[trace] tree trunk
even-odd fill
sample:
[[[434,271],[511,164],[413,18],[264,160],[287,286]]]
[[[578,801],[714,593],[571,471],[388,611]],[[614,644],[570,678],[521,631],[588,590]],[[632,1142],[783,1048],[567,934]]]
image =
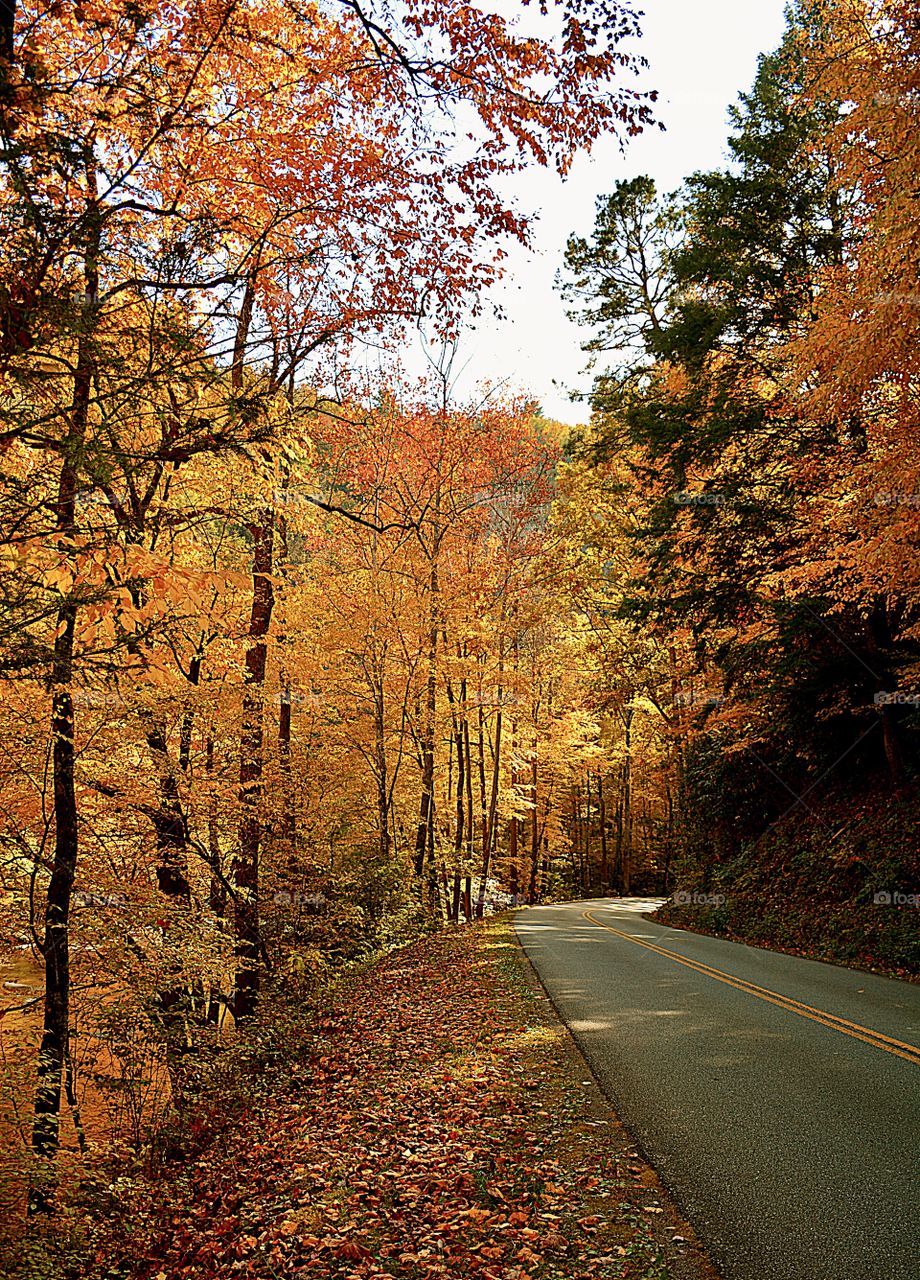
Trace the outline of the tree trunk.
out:
[[[192,736],[194,723],[194,708],[189,708],[183,715],[180,728],[179,759],[180,770],[183,774],[187,774],[190,767],[191,757]],[[200,649],[192,658],[189,667],[188,682],[194,689],[199,686],[203,654]]]
[[[169,756],[166,723],[160,716],[148,717],[145,735],[158,779],[158,805],[150,811],[156,835],[157,859],[156,873],[159,890],[177,906],[189,907],[191,896],[187,858],[188,830],[177,773]],[[182,1113],[186,1104],[186,1075],[182,1061],[192,1046],[188,1033],[188,1021],[192,1013],[192,993],[188,983],[182,981],[181,965],[177,961],[170,966],[176,980],[155,992],[149,1012],[162,1030],[174,1109]]]
[[[455,801],[455,810],[454,847],[455,859],[458,863],[463,851],[465,827],[465,811],[464,807],[465,789],[465,762],[463,732],[463,720],[464,710],[457,707],[451,683],[448,679],[446,686],[452,715],[451,738],[451,757],[456,752],[457,764],[457,775]],[[452,762],[449,771],[449,801],[452,772]]]
[[[69,1007],[70,991],[69,914],[78,854],[78,837],[74,772],[74,707],[70,689],[76,608],[67,604],[59,613],[57,637],[55,641],[52,675],[53,794],[55,825],[54,855],[45,908],[43,951],[45,974],[44,1023],[39,1059],[32,1148],[41,1156],[54,1157],[59,1145],[60,1108],[63,1074],[69,1051]],[[62,474],[61,493],[68,483]],[[64,471],[73,471],[66,463]]]
[[[900,793],[904,784],[904,763],[896,710],[885,701],[879,701],[878,711],[882,729],[884,752],[892,788],[896,794]],[[892,646],[892,637],[885,597],[876,597],[868,621],[868,633],[867,648],[874,665],[887,668]],[[876,695],[887,692],[884,681],[877,677],[875,684]]]
[[[593,884],[593,871],[591,862],[592,850],[591,840],[592,834],[591,799],[591,775],[589,770],[586,775],[585,823],[584,834],[584,870],[583,890],[589,894]]]
[[[282,782],[282,804],[283,808],[282,837],[288,847],[289,857],[293,863],[295,853],[297,826],[293,792],[293,779],[291,749],[292,729],[292,698],[290,681],[286,671],[282,670],[279,674],[279,701],[278,740],[280,771]]]
[[[675,646],[670,646],[669,653],[672,699],[671,736],[675,758],[677,781],[675,839],[679,849],[685,849],[685,823],[687,812],[686,745],[686,735],[683,710],[680,699],[677,659]]]
[[[436,550],[431,565],[429,588],[431,595],[429,629],[428,668],[422,740],[422,788],[416,837],[414,869],[417,881],[420,886],[425,870],[426,855],[433,835],[434,809],[434,788],[435,726],[437,702],[438,616],[437,598],[439,589]]]
[[[207,830],[208,828],[208,849],[212,873],[210,882],[209,905],[219,919],[223,921],[226,913],[227,891],[219,873],[222,872],[216,799],[213,792],[214,752],[213,736],[209,733],[206,741],[205,754],[205,769],[209,782]]]
[[[895,794],[903,790],[904,780],[904,765],[898,728],[891,706],[883,705],[879,709],[883,735],[883,745],[891,783]]]
[[[374,691],[374,715],[375,749],[378,821],[378,846],[382,860],[386,863],[389,859],[391,851],[389,781],[386,748],[384,713],[384,695],[382,678]]]
[[[75,719],[72,687],[77,604],[68,599],[59,610],[50,672],[53,797],[55,829],[53,858],[45,905],[42,951],[45,971],[43,1027],[39,1056],[32,1139],[33,1150],[40,1156],[53,1159],[59,1147],[61,1094],[69,1055],[70,995],[69,916],[78,856],[78,831],[75,786]],[[95,161],[90,151],[87,157],[87,239],[84,263],[85,306],[83,327],[79,337],[69,426],[61,447],[62,459],[56,507],[55,535],[63,542],[71,540],[76,532],[76,499],[79,467],[88,429],[93,371],[93,340],[99,284],[98,265],[100,238]],[[48,1189],[33,1185],[29,1199],[30,1212],[48,1208]]]
[[[609,866],[606,824],[606,808],[603,785],[603,775],[598,773],[598,795],[601,859],[601,886],[604,893],[609,893],[610,870]]]
[[[473,774],[469,720],[466,706],[467,696],[467,682],[465,676],[461,683],[461,699],[464,709],[462,726],[464,743],[465,768],[466,808],[466,832],[467,860],[472,863],[474,845]]]
[[[173,899],[188,901],[190,897],[187,862],[187,835],[186,818],[182,805],[178,778],[169,756],[166,723],[160,717],[154,717],[149,723],[145,735],[158,778],[159,807],[152,814],[157,844],[157,880],[160,891]]]
[[[290,679],[284,655],[286,651],[287,633],[286,609],[284,605],[284,588],[282,584],[281,610],[283,630],[277,640],[280,655],[278,739],[279,760],[282,783],[282,838],[287,846],[289,862],[293,873],[295,866],[297,825],[294,798],[291,749],[292,735],[292,703]],[[287,520],[284,505],[290,482],[290,466],[284,460],[281,473],[282,504],[276,522],[278,541],[279,572],[287,573],[289,553]]]
[[[665,844],[665,857],[663,871],[663,889],[666,894],[669,890],[670,872],[674,841],[674,816],[673,793],[670,777],[666,783],[667,818]]]
[[[480,696],[478,708],[478,730],[477,757],[479,789],[481,852],[484,861],[489,840],[485,764],[485,727],[482,703],[482,693],[480,684]]]
[[[249,631],[240,751],[239,794],[240,810],[238,849],[231,869],[235,889],[235,942],[236,970],[232,1006],[236,1021],[251,1017],[255,1010],[260,986],[261,938],[259,915],[259,865],[261,830],[260,804],[263,790],[263,742],[264,690],[267,656],[267,642],[274,600],[272,584],[274,517],[271,508],[265,508],[251,530],[253,541],[253,597]]]
[[[631,887],[632,849],[632,823],[631,800],[632,778],[631,743],[631,729],[633,714],[633,709],[631,705],[626,709],[625,726],[625,742],[626,756],[624,766],[622,871],[622,891],[624,896],[629,896]]]
[[[483,917],[487,881],[490,873],[496,820],[501,753],[502,727],[502,714],[501,699],[503,692],[501,685],[498,686],[499,703],[496,715],[496,727],[489,803],[488,820],[486,828],[487,838],[484,844],[481,881],[477,903],[477,918]],[[501,678],[501,658],[498,672]]]
[[[538,765],[535,753],[531,763],[531,782],[533,806],[531,816],[531,842],[530,859],[531,863],[528,893],[528,903],[533,906],[537,900],[537,883],[539,864],[539,827],[537,807],[538,781]]]

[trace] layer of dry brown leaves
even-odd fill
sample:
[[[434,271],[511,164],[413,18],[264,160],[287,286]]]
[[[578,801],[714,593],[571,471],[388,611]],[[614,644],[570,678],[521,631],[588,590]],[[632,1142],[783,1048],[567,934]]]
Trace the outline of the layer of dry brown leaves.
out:
[[[651,1194],[638,1166],[605,1152],[603,1121],[580,1122],[571,1064],[559,1061],[559,1033],[522,978],[526,963],[513,946],[506,923],[495,922],[483,927],[445,932],[390,956],[352,982],[320,1025],[312,1056],[292,1066],[288,1089],[275,1093],[203,1151],[178,1180],[142,1188],[127,1199],[123,1220],[99,1242],[95,1275],[160,1280],[313,1275],[365,1280],[381,1277],[480,1277],[484,1280],[525,1280],[530,1277],[659,1275],[654,1252],[634,1212]]]

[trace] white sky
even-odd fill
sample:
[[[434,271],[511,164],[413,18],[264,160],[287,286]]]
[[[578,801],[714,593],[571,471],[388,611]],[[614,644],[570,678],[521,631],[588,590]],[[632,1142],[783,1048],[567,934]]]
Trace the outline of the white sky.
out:
[[[693,171],[721,164],[727,135],[727,107],[753,82],[758,54],[774,49],[782,36],[784,0],[644,0],[643,37],[639,49],[649,63],[645,87],[658,89],[657,114],[668,131],[651,130],[628,144],[625,156],[611,139],[598,145],[590,157],[580,157],[564,184],[554,173],[537,170],[517,178],[514,188],[523,207],[541,211],[533,253],[512,249],[505,281],[494,294],[508,316],[502,323],[489,320],[467,338],[458,354],[457,367],[466,366],[456,391],[460,398],[478,382],[510,379],[509,386],[535,394],[547,415],[572,424],[585,419],[587,406],[569,401],[568,389],[588,390],[591,378],[582,373],[586,358],[579,345],[584,334],[568,320],[553,283],[570,233],[588,234],[593,226],[596,195],[608,193],[616,180],[648,172],[663,190],[671,190]]]

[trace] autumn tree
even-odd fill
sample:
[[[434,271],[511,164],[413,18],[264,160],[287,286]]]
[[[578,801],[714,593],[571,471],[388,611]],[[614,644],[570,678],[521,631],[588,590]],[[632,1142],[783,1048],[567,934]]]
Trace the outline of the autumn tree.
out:
[[[189,551],[181,536],[204,520],[199,492],[184,502],[184,476],[205,457],[246,456],[255,469],[257,489],[284,470],[280,441],[297,441],[312,404],[296,395],[311,360],[349,338],[431,314],[447,328],[499,270],[501,237],[527,238],[529,222],[500,195],[498,180],[531,161],[567,168],[574,152],[608,128],[636,131],[650,116],[644,98],[616,81],[634,62],[621,46],[636,26],[626,10],[566,0],[557,34],[535,39],[499,16],[454,3],[405,6],[397,20],[385,6],[329,2],[306,14],[282,2],[254,12],[235,3],[174,8],[167,20],[140,7],[26,5],[4,27],[0,212],[4,230],[0,303],[1,436],[10,462],[3,482],[9,544],[2,598],[11,626],[6,671],[49,686],[55,817],[45,913],[46,1016],[34,1148],[45,1156],[56,1150],[69,1027],[69,914],[80,836],[76,771],[81,735],[73,689],[86,681],[110,693],[127,675],[155,685],[173,662],[188,709],[172,723],[154,694],[135,707],[156,779],[154,797],[133,801],[155,827],[158,890],[181,917],[194,898],[188,856],[199,850],[224,893],[232,892],[237,954],[234,1009],[243,1018],[254,1010],[263,951],[259,918],[260,816],[277,511],[269,499],[245,520],[253,559],[238,752],[239,824],[229,880],[215,860],[212,840],[194,844],[185,786],[194,720],[190,708],[211,653],[209,607],[162,606],[166,584],[190,583],[209,600],[222,583],[174,560]],[[472,121],[467,146],[457,147],[453,117],[461,111]]]
[[[600,208],[593,238],[568,246],[569,296],[595,331],[589,350],[611,350],[612,364],[594,383],[594,432],[583,441],[581,455],[602,487],[611,462],[628,477],[623,492],[633,517],[634,573],[622,589],[618,613],[671,652],[672,706],[680,744],[685,846],[702,875],[763,833],[817,786],[885,768],[896,793],[903,785],[910,712],[889,703],[887,694],[913,666],[914,625],[909,573],[897,568],[899,540],[910,534],[910,499],[885,511],[886,494],[906,492],[906,474],[887,485],[877,459],[899,456],[890,446],[888,405],[910,385],[909,365],[896,348],[906,329],[881,318],[895,290],[859,274],[882,271],[881,238],[912,234],[890,166],[876,161],[885,146],[909,164],[909,93],[899,114],[878,98],[882,81],[905,85],[910,77],[907,30],[899,40],[896,6],[796,5],[781,49],[762,59],[754,86],[732,113],[731,166],[690,177],[678,195],[659,202],[646,181],[622,185]]]

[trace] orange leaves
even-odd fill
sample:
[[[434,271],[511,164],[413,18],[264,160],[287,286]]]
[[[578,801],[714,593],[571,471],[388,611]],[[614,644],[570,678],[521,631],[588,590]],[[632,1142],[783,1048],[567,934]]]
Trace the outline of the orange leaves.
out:
[[[55,589],[63,595],[69,593],[74,583],[74,572],[66,565],[62,565],[47,569],[42,576],[44,585],[51,589]]]
[[[267,1265],[278,1280],[304,1275],[372,1280],[388,1276],[521,1280],[539,1274],[549,1253],[560,1277],[592,1274],[596,1258],[606,1247],[595,1190],[609,1161],[593,1151],[589,1167],[559,1165],[548,1151],[572,1124],[549,1111],[559,1096],[551,1088],[539,1099],[540,1115],[532,1116],[533,1097],[519,1087],[535,1066],[516,1046],[521,1038],[521,991],[500,986],[473,930],[418,942],[361,975],[332,1019],[308,1032],[305,1046],[289,1065],[297,1068],[297,1085],[263,1092],[261,1079],[250,1083],[259,1092],[237,1128],[221,1120],[218,1141],[200,1151],[182,1183],[132,1183],[128,1211],[109,1223],[97,1270],[117,1262],[141,1280],[163,1275],[169,1280],[214,1280],[227,1274],[263,1275]],[[541,1052],[540,1076],[554,1053],[551,1042]]]
[[[920,426],[917,386],[920,379],[920,216],[911,195],[920,158],[920,104],[916,92],[916,70],[920,53],[915,5],[899,0],[881,5],[872,0],[822,0],[819,19],[799,40],[810,67],[806,95],[845,103],[829,136],[820,140],[833,181],[842,242],[840,260],[819,273],[811,319],[789,348],[795,379],[803,390],[796,407],[803,421],[833,422],[836,438],[806,479],[813,498],[808,518],[815,545],[808,558],[825,563],[824,588],[839,599],[856,603],[880,596],[914,595],[920,587],[914,567],[917,530],[916,440]],[[801,566],[789,573],[801,577]]]
[[[177,4],[161,16],[121,2],[77,19],[71,7],[32,2],[22,22],[29,34],[20,52],[43,93],[29,136],[37,151],[49,145],[51,115],[61,136],[90,139],[108,158],[101,247],[122,322],[138,271],[145,287],[155,287],[135,259],[162,260],[152,275],[167,283],[169,304],[187,312],[221,306],[214,291],[253,273],[255,296],[274,339],[293,334],[304,349],[358,329],[375,329],[425,313],[435,297],[444,323],[459,300],[476,306],[478,291],[496,275],[490,242],[526,234],[527,221],[495,190],[494,177],[535,161],[567,167],[574,149],[590,144],[605,128],[636,127],[649,118],[647,102],[615,81],[634,59],[615,52],[628,11],[610,3],[608,21],[570,22],[561,47],[552,23],[535,21],[525,35],[500,16],[456,0],[410,0],[398,17],[374,0],[354,5],[313,5],[303,12],[281,0],[260,4],[256,20],[248,6]],[[40,198],[70,218],[88,199],[82,163],[68,171],[52,164],[42,173]],[[459,110],[476,118],[464,159],[459,157],[449,120]],[[222,338],[206,324],[200,334],[219,348]]]

